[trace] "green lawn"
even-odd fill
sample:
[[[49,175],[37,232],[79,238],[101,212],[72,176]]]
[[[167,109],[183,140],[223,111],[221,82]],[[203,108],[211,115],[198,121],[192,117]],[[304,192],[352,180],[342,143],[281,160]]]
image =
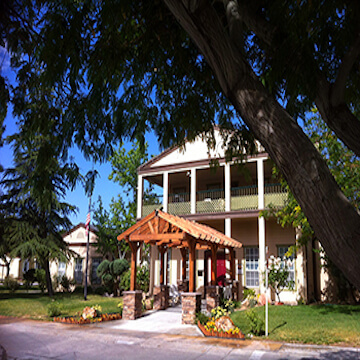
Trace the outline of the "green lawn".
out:
[[[62,310],[62,316],[72,316],[83,310],[85,306],[100,305],[104,313],[115,312],[119,312],[118,303],[123,300],[120,298],[109,298],[96,295],[88,295],[88,300],[84,302],[83,294],[73,294],[59,293],[54,296],[54,300],[50,299],[47,295],[43,295],[39,293],[22,292],[9,293],[1,290],[0,295],[0,315],[19,317],[24,317],[34,319],[40,319],[49,320],[47,312],[47,307],[53,300],[61,304]]]
[[[304,305],[302,306],[269,306],[269,339],[290,342],[297,342],[317,344],[337,344],[342,343],[360,346],[360,306],[336,305]],[[233,312],[231,316],[234,322],[245,334],[249,333],[250,327],[244,311]],[[254,310],[264,320],[265,307],[259,307]]]

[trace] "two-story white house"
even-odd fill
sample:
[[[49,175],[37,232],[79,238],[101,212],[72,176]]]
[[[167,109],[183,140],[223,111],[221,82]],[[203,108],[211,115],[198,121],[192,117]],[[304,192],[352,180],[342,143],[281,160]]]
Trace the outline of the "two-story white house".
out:
[[[138,168],[138,193],[137,216],[139,220],[161,206],[162,211],[207,225],[242,243],[242,249],[236,249],[235,266],[237,279],[241,288],[245,287],[254,289],[258,293],[264,291],[263,278],[266,257],[272,255],[283,257],[287,253],[289,246],[295,245],[296,235],[294,228],[282,228],[274,218],[265,219],[259,216],[260,211],[267,208],[270,203],[281,207],[287,199],[287,194],[276,179],[272,175],[272,164],[266,152],[260,151],[255,155],[247,157],[245,163],[241,165],[226,161],[220,133],[217,129],[215,133],[217,148],[209,151],[205,142],[199,138],[193,142],[186,142],[185,147],[174,147],[166,150]],[[309,300],[316,296],[316,286],[315,273],[319,273],[319,266],[312,252],[312,245],[299,249],[293,259],[290,276],[296,281],[294,291],[285,291],[280,295],[283,302],[294,302],[300,298]],[[197,250],[196,261],[196,290],[203,292],[211,280],[210,268],[211,252],[206,250]],[[168,248],[166,259],[166,285],[176,285],[181,278],[182,260],[179,248]],[[220,249],[217,254],[217,283],[221,285],[225,284],[229,267],[227,249]],[[150,265],[150,289],[159,284],[160,255],[157,246],[152,246]],[[143,195],[146,182],[155,185],[159,195],[158,204],[147,204]],[[210,161],[215,159],[219,162],[217,167],[210,166]]]

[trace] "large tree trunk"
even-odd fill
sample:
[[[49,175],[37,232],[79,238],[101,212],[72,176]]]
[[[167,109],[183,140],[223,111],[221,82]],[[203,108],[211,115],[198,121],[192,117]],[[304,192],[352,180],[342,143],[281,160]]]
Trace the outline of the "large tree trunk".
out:
[[[232,41],[209,1],[164,0],[181,25],[188,33],[199,48],[214,71],[223,90],[234,106],[239,114],[268,152],[285,177],[291,190],[301,206],[313,229],[328,255],[354,285],[360,289],[360,262],[358,256],[360,252],[360,217],[343,194],[332,176],[324,160],[299,126],[266,90],[259,81]]]

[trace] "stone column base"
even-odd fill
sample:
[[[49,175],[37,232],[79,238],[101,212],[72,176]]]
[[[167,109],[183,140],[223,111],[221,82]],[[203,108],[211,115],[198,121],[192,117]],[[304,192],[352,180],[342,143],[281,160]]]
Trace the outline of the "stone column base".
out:
[[[207,286],[206,289],[206,308],[208,312],[211,312],[212,309],[220,305],[220,301],[219,290],[217,286]]]
[[[154,309],[157,310],[165,310],[169,305],[169,287],[166,285],[162,285],[158,286],[154,286],[153,295],[154,293]]]
[[[127,291],[123,292],[123,307],[122,318],[125,320],[134,320],[142,316],[142,291],[138,290],[135,291]]]
[[[183,293],[181,294],[182,306],[182,324],[194,324],[196,320],[196,313],[201,311],[201,293],[192,293],[186,292],[188,293]]]

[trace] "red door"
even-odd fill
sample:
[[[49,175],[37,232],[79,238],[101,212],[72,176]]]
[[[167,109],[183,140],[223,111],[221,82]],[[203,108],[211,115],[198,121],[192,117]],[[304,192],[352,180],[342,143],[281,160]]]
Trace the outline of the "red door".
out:
[[[224,251],[220,253],[218,251],[217,256],[217,285],[222,286],[226,285],[225,284],[226,270],[225,257],[225,253]]]

